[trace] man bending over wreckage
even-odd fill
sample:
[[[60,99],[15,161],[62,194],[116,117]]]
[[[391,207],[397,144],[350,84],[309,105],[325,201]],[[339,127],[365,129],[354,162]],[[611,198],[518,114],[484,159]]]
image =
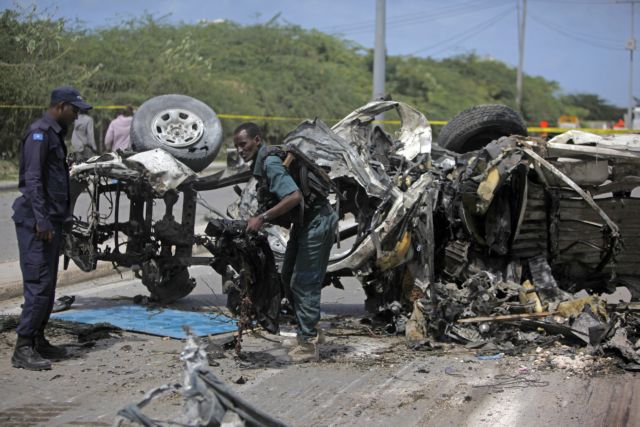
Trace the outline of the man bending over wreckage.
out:
[[[337,215],[332,209],[326,197],[318,197],[305,201],[299,185],[289,172],[282,159],[282,151],[268,147],[262,141],[259,128],[256,124],[248,122],[238,126],[234,132],[234,144],[239,154],[245,162],[252,161],[252,172],[258,182],[258,215],[248,219],[247,232],[256,232],[266,223],[272,223],[288,227],[292,225],[282,270],[282,278],[284,285],[289,287],[297,323],[297,345],[289,353],[291,360],[297,362],[318,359],[317,344],[321,343],[321,336],[317,327],[320,317],[321,290],[327,267],[338,219]]]

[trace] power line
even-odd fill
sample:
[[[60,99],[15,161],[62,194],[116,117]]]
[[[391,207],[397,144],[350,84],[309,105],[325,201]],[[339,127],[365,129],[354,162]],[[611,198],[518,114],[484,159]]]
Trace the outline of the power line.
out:
[[[467,34],[463,34],[457,39],[453,42],[442,48],[432,53],[434,56],[440,53],[448,50],[456,44],[465,41],[478,34],[484,31],[497,23],[512,13],[512,10],[507,10],[502,14],[496,15],[493,19],[487,20],[485,25],[479,26],[474,27],[470,29],[474,31],[471,31]]]
[[[536,15],[531,13],[530,15],[532,20],[543,26],[564,36],[591,46],[593,47],[610,50],[626,50],[622,47],[617,47],[613,46],[614,41],[607,41],[601,40],[584,35],[572,33],[562,28],[557,27],[550,23],[546,22]]]
[[[550,22],[543,17],[534,13],[533,12],[533,16],[537,19],[535,20],[542,25],[552,26],[554,30],[561,30],[572,36],[583,39],[587,41],[600,42],[605,43],[616,44],[616,45],[620,44],[620,40],[606,37],[596,36],[590,33],[582,33],[575,31],[569,31],[563,26]]]
[[[593,1],[583,0],[530,0],[534,3],[548,3],[568,5],[612,5],[611,0],[608,1],[604,0]]]
[[[510,7],[499,14],[493,16],[487,20],[476,25],[476,26],[468,28],[462,32],[450,38],[432,45],[422,48],[410,53],[410,55],[415,55],[422,52],[427,51],[440,46],[447,45],[432,54],[433,55],[449,49],[452,45],[468,39],[485,30],[498,22],[505,17],[512,13],[514,9]]]
[[[407,19],[403,21],[396,22],[388,26],[389,28],[394,29],[413,25],[422,24],[440,19],[443,19],[457,17],[468,14],[472,14],[502,6],[498,4],[493,4],[488,6],[472,9],[474,8],[461,8],[458,10],[445,12],[438,14],[434,14],[428,17],[417,19]],[[351,35],[366,32],[370,30],[358,30],[347,33]]]
[[[501,4],[493,2],[489,4],[479,1],[460,3],[430,10],[425,12],[417,12],[395,16],[387,20],[387,28],[394,28],[424,23],[435,20],[440,18],[453,17],[476,12],[501,6]],[[372,21],[364,21],[359,23],[330,27],[334,33],[354,34],[366,32],[370,31],[374,25]],[[326,30],[322,28],[318,30]]]
[[[424,24],[428,22],[432,22],[437,20],[457,17],[465,15],[472,14],[497,7],[498,5],[494,4],[489,6],[477,8],[460,8],[456,10],[452,10],[419,18],[406,19],[401,21],[397,21],[387,26],[391,29],[394,29],[412,26],[420,24]],[[351,35],[368,32],[370,29],[362,29],[347,32],[347,34]]]
[[[548,25],[552,26],[557,29],[560,28],[564,31],[573,35],[576,37],[582,38],[589,41],[599,42],[606,43],[614,44],[618,45],[620,43],[619,39],[608,38],[599,36],[589,33],[582,33],[575,31],[569,31],[564,28],[566,27],[553,23],[553,24],[546,20],[541,15],[532,14],[536,17],[538,22],[545,21]]]
[[[469,3],[456,4],[428,10],[430,11],[416,11],[394,16],[387,19],[387,24],[408,18],[412,18],[430,16],[435,13],[453,8],[457,8],[463,5],[471,5],[477,3],[477,1],[473,1]],[[318,28],[321,31],[341,31],[356,28],[360,28],[364,26],[374,26],[374,20],[366,20],[347,24],[341,24]]]

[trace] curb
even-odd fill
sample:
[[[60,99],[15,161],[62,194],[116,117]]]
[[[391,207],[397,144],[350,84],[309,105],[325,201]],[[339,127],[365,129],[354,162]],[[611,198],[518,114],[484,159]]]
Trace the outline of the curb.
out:
[[[120,266],[118,271],[108,262],[100,261],[96,269],[90,272],[81,271],[71,260],[68,270],[59,270],[56,288],[56,295],[61,288],[85,282],[95,281],[109,277],[113,277],[113,280],[100,280],[100,283],[96,283],[97,286],[110,283],[117,280],[131,280],[135,278],[134,273],[128,268]],[[13,262],[0,263],[0,269],[7,268],[11,270],[17,270],[18,274],[6,281],[0,284],[0,301],[6,300],[19,297],[23,295],[23,280],[19,265],[19,261],[11,261]],[[212,255],[202,246],[194,246],[192,256],[198,256],[204,254]],[[202,225],[200,229],[196,228],[196,233],[202,233],[204,229]],[[63,257],[61,256],[58,263],[62,263]]]
[[[107,262],[100,262],[95,270],[88,272],[81,271],[71,260],[68,270],[59,270],[56,290],[69,286],[83,282],[87,282],[100,279],[111,276],[120,280],[129,280],[135,278],[130,269],[121,267],[120,272]],[[19,297],[23,295],[23,281],[18,260],[0,263],[0,271],[10,272],[8,273],[0,274],[0,301],[6,300]],[[224,169],[227,163],[221,162],[214,162],[207,168],[198,174],[201,176]],[[0,183],[0,192],[5,191],[17,191],[18,186],[18,182],[6,181]],[[195,255],[202,252],[207,253],[206,249],[199,247],[195,247],[193,253]],[[200,230],[196,224],[196,233],[203,233],[205,224],[200,226]],[[3,281],[3,277],[8,280]],[[62,256],[59,261],[62,262]]]
[[[18,189],[18,182],[16,181],[4,181],[0,182],[0,192],[9,191],[13,191]]]
[[[109,264],[103,263],[91,272],[85,272],[70,264],[69,270],[63,271],[59,271],[56,291],[62,288],[83,282],[100,279],[109,276],[119,277],[121,275]],[[23,283],[21,274],[18,279],[11,280],[0,285],[0,301],[16,298],[23,295]],[[133,278],[133,273],[128,269],[121,268],[122,278]]]

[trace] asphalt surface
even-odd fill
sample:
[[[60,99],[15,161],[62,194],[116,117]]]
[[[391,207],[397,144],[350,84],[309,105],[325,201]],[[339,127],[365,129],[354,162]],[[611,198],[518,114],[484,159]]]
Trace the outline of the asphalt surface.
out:
[[[0,185],[0,239],[3,243],[0,247],[0,300],[16,296],[22,294],[22,279],[20,271],[18,250],[14,224],[12,218],[13,213],[12,206],[14,201],[20,194],[17,189],[17,182],[3,181]],[[83,281],[97,280],[105,276],[112,275],[119,277],[119,272],[115,271],[109,263],[99,262],[97,270],[89,273],[82,272],[71,262],[67,271],[63,271],[61,261],[58,282],[58,288]],[[236,194],[229,188],[203,192],[199,193],[205,203],[224,212],[229,204],[237,198]],[[196,212],[196,229],[202,231],[206,223],[205,216],[210,213],[208,209],[198,204]],[[87,217],[88,198],[82,195],[78,200],[74,215]],[[129,202],[128,197],[122,197],[119,214],[121,218],[128,218]],[[164,213],[164,204],[161,200],[154,207],[154,219],[160,219]],[[225,164],[219,163],[214,163],[199,175],[211,174],[223,168]],[[113,214],[108,203],[103,202],[101,210],[103,214],[110,215],[113,219]],[[182,212],[182,207],[180,199],[174,207],[174,214],[179,218]]]
[[[344,292],[330,287],[323,290],[322,325],[326,329],[327,343],[320,347],[320,362],[292,364],[286,355],[285,337],[261,333],[244,337],[242,359],[229,349],[210,358],[211,372],[253,405],[292,426],[322,425],[327,426],[525,426],[556,425],[579,426],[634,426],[640,422],[640,382],[637,374],[621,372],[609,359],[584,369],[579,366],[585,359],[580,350],[553,345],[549,353],[562,355],[570,362],[563,368],[548,362],[546,352],[530,349],[513,356],[500,356],[495,360],[480,360],[472,350],[446,344],[433,349],[409,350],[402,336],[386,335],[373,324],[363,321],[363,291],[354,280],[346,280]],[[91,346],[79,345],[68,336],[51,334],[53,342],[66,346],[73,354],[72,358],[55,362],[52,371],[34,372],[12,368],[9,363],[15,335],[11,330],[0,335],[0,426],[110,426],[120,409],[142,400],[144,393],[163,384],[183,382],[180,357],[183,341],[132,332],[114,333],[96,339]],[[121,280],[100,283],[79,283],[65,288],[65,293],[76,296],[72,310],[130,304],[132,297],[146,291],[138,281],[126,277]],[[224,304],[219,277],[210,268],[194,267],[190,269],[198,284],[194,292],[171,308],[219,313]],[[142,411],[155,420],[170,420],[182,413],[182,396],[174,393],[153,402]],[[18,314],[20,298],[0,302],[0,314]],[[293,327],[285,322],[281,326],[286,333]],[[210,338],[214,341],[224,339],[229,334]]]
[[[548,350],[527,349],[512,356],[497,355],[496,360],[481,360],[471,349],[445,344],[432,349],[410,350],[401,336],[388,335],[372,323],[364,311],[364,293],[359,282],[346,278],[344,291],[329,287],[323,290],[322,323],[329,341],[320,348],[320,362],[291,364],[282,337],[261,333],[247,335],[243,343],[243,358],[238,358],[232,350],[226,350],[221,358],[211,359],[211,371],[245,399],[275,417],[293,426],[323,425],[330,426],[518,426],[565,425],[571,426],[640,425],[640,384],[638,374],[620,371],[612,359],[586,357],[583,350],[554,345]],[[120,409],[143,398],[144,393],[165,383],[182,382],[181,341],[134,332],[124,332],[96,338],[91,346],[80,345],[68,335],[52,335],[52,342],[67,346],[73,357],[54,363],[53,371],[33,372],[12,368],[9,361],[15,340],[15,332],[0,332],[0,426],[110,426]],[[127,270],[121,276],[106,268],[107,274],[87,280],[90,276],[83,273],[66,282],[62,279],[57,295],[75,295],[73,310],[96,308],[132,303],[134,296],[149,293]],[[223,312],[226,299],[221,290],[220,277],[210,267],[191,267],[190,272],[197,282],[195,290],[170,308],[217,313]],[[10,207],[16,192],[0,192],[1,223],[0,236],[6,243],[0,246],[0,285],[9,275],[19,277],[13,224],[10,218]],[[174,394],[155,401],[143,411],[155,419],[173,419],[182,411],[182,397]],[[208,204],[224,209],[236,196],[229,188],[202,193]],[[20,312],[21,297],[0,298],[0,315],[14,315]],[[199,205],[197,216],[200,228],[208,211]],[[286,321],[282,326],[285,334],[293,329]],[[564,357],[565,364],[555,363],[553,357]],[[231,334],[210,339],[223,339]]]
[[[17,182],[11,181],[0,181],[0,242],[4,242],[0,247],[0,263],[18,260],[18,251],[14,225],[12,218],[13,213],[12,206],[14,201],[20,194],[17,189]],[[225,212],[227,205],[237,197],[229,187],[225,189],[201,192],[202,198],[209,204]],[[225,164],[216,162],[199,174],[202,175],[213,173],[223,168]],[[129,200],[125,197],[122,197],[121,202],[120,218],[123,218],[122,214],[128,215]],[[81,196],[75,214],[82,215],[86,210],[87,203]],[[154,209],[154,218],[162,218],[164,204],[160,200],[158,204]],[[199,205],[197,211],[197,219],[201,224],[204,220],[204,215],[208,213],[207,209]],[[181,203],[179,202],[175,205],[174,212],[178,218],[181,213]]]

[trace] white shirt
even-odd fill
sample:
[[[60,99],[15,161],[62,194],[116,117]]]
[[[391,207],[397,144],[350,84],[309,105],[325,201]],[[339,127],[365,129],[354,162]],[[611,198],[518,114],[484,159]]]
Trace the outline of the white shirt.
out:
[[[74,123],[74,127],[71,139],[71,143],[75,152],[82,152],[85,146],[90,147],[97,154],[97,148],[94,136],[94,120],[88,115],[80,113]]]

